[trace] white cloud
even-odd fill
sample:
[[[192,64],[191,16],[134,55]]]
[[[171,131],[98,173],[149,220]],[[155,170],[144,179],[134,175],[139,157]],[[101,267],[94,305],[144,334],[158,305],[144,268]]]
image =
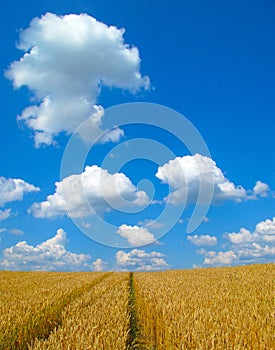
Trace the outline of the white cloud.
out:
[[[65,178],[60,182],[55,183],[56,189],[54,194],[48,196],[46,201],[33,204],[29,211],[37,218],[48,218],[67,214],[67,209],[70,216],[74,218],[81,218],[93,215],[95,210],[104,211],[111,208],[121,208],[127,206],[142,206],[147,204],[149,200],[144,191],[137,191],[136,187],[131,182],[123,173],[110,174],[105,170],[95,166],[86,166],[85,170],[82,174],[72,175]]]
[[[234,251],[230,250],[231,251],[221,252],[220,252],[201,250],[197,252],[205,256],[203,264],[206,265],[219,266],[226,265],[230,265],[237,261],[237,257]]]
[[[15,228],[14,229],[0,228],[0,233],[5,232],[15,235],[23,235],[24,233],[21,229]]]
[[[76,254],[66,250],[65,246],[67,242],[66,233],[63,229],[58,229],[55,236],[35,246],[29,245],[26,241],[22,241],[11,247],[4,250],[2,259],[0,261],[0,268],[11,270],[47,270],[51,271],[60,270],[67,270],[71,271],[78,270],[89,270],[91,269],[88,263],[90,256],[85,254]]]
[[[253,191],[254,195],[262,197],[267,197],[269,195],[270,189],[268,185],[260,181],[257,181],[253,189]]]
[[[127,239],[128,243],[133,246],[140,246],[147,245],[152,243],[156,240],[154,236],[151,232],[149,232],[147,228],[143,227],[140,227],[136,225],[132,226],[129,226],[125,224],[122,224],[117,231],[117,235],[118,234],[122,237]]]
[[[154,220],[150,219],[144,219],[146,220],[139,221],[138,224],[140,226],[146,226],[148,228],[156,228],[154,229],[160,228],[164,226],[164,224]]]
[[[199,246],[212,246],[217,244],[217,238],[216,236],[204,235],[192,235],[194,236],[188,235],[187,238],[192,244]]]
[[[229,240],[234,244],[240,244],[250,242],[253,240],[253,236],[252,236],[251,232],[244,228],[241,228],[239,233],[229,233],[228,236]]]
[[[165,254],[160,253],[155,251],[148,253],[145,252],[145,250],[134,249],[127,253],[124,251],[118,251],[116,254],[116,268],[119,270],[127,270],[146,271],[150,271],[167,269],[169,266],[165,260]]]
[[[10,217],[11,215],[11,209],[6,209],[4,210],[0,210],[0,221],[4,220]]]
[[[115,127],[115,128],[107,132],[100,138],[99,143],[101,143],[114,142],[114,143],[119,141],[124,135],[124,131],[121,129],[117,127]]]
[[[272,220],[268,219],[257,224],[256,227],[255,232],[264,237],[266,237],[270,235],[273,236],[275,236],[275,216]]]
[[[109,263],[105,262],[100,258],[96,259],[92,264],[92,270],[97,272],[104,271],[106,268],[108,264]]]
[[[140,89],[149,87],[149,78],[140,74],[140,59],[138,49],[125,43],[123,38],[124,30],[100,22],[87,14],[58,16],[50,12],[39,18],[34,18],[31,22],[29,27],[21,32],[18,48],[25,53],[20,60],[12,63],[6,73],[6,77],[12,81],[15,88],[26,86],[33,92],[37,100],[37,104],[29,107],[24,110],[19,118],[34,132],[35,143],[37,147],[43,144],[48,145],[53,143],[53,137],[61,132],[72,134],[82,122],[90,117],[90,139],[97,138],[100,133],[100,128],[102,121],[102,114],[97,114],[102,108],[96,105],[101,86],[114,87],[130,90],[134,92]],[[114,134],[108,136],[108,141],[120,137],[118,129],[114,129]]]
[[[238,202],[250,199],[254,199],[267,193],[268,186],[260,181],[257,182],[254,188],[254,192],[245,190],[242,186],[237,186],[225,177],[221,169],[217,167],[216,163],[208,157],[197,154],[192,156],[188,155],[189,156],[178,157],[159,167],[155,177],[159,178],[162,182],[169,184],[174,190],[167,199],[172,203],[176,205],[183,202],[186,197],[188,203],[195,203],[199,193],[200,187],[208,183],[213,184],[213,202],[222,202],[228,200]]]
[[[82,224],[81,225],[85,228],[90,228],[91,226],[91,224],[87,222],[82,222]]]
[[[28,183],[21,179],[14,179],[10,178],[0,177],[0,207],[5,205],[6,203],[16,201],[21,201],[23,198],[24,194],[26,194],[32,192],[36,192],[40,190],[39,188],[34,186],[34,185]],[[6,216],[4,215],[10,214],[9,209],[8,209],[3,212],[2,210],[2,215]]]
[[[253,233],[245,228],[241,228],[239,232],[226,233],[224,237],[229,241],[231,245],[228,251],[219,252],[207,251],[203,249],[198,251],[198,253],[204,256],[204,265],[230,265],[235,264],[258,263],[265,263],[274,261],[275,257],[275,216],[272,220],[268,219],[257,224]]]
[[[255,229],[254,232],[250,232],[250,231],[244,228],[241,228],[239,232],[235,233],[236,232],[226,234],[231,243],[240,245],[248,243],[256,243],[263,242],[268,243],[273,241],[275,245],[275,216],[272,220],[268,219],[257,224]]]
[[[244,245],[240,247],[235,247],[228,251],[221,252],[209,251],[199,251],[199,253],[205,256],[203,263],[205,265],[217,266],[228,265],[238,265],[250,263],[265,263],[274,262],[275,254],[275,246],[264,244],[252,243],[249,245]]]
[[[275,246],[274,244],[270,244],[258,243],[253,242],[251,245],[245,245],[243,246],[238,248],[238,256],[240,261],[251,262],[274,262],[275,254]]]
[[[10,228],[9,233],[16,235],[23,235],[24,233],[21,229],[13,228],[15,229],[11,229]]]

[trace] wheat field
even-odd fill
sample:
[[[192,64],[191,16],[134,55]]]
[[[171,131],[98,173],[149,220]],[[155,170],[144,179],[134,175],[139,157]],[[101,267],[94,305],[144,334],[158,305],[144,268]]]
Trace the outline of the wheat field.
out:
[[[224,268],[196,269],[192,270],[151,273],[135,273],[136,305],[140,331],[140,342],[144,344],[144,349],[195,349],[232,350],[251,349],[255,350],[274,349],[275,321],[274,314],[275,264]]]
[[[83,272],[0,272],[0,350],[15,349],[64,349],[129,350],[134,349],[147,350],[194,349],[203,350],[274,349],[275,320],[274,316],[275,264],[264,264],[237,267],[166,271],[162,272],[111,272],[107,273]]]

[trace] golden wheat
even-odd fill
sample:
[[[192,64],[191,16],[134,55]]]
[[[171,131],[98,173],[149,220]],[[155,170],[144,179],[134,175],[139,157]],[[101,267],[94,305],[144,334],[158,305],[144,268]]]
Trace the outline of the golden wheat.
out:
[[[132,274],[119,272],[113,273],[56,273],[34,272],[22,273],[0,272],[0,349],[62,350],[77,349],[106,350],[128,350],[132,349],[171,350],[175,349],[190,350],[239,350],[243,349],[260,350],[274,350],[274,284],[275,264],[266,264],[227,268],[216,268]]]
[[[116,273],[109,278],[96,285],[89,291],[84,294],[63,311],[62,318],[62,327],[56,329],[46,341],[36,341],[31,349],[34,350],[50,349],[54,350],[59,349],[67,350],[69,349],[122,350],[127,348],[127,344],[129,324],[128,304],[129,294],[129,275],[126,273]]]
[[[100,281],[107,274],[99,273],[58,273],[36,272],[0,272],[0,313],[1,317],[0,326],[0,349],[24,349],[36,338],[45,338],[60,322],[61,313],[65,306],[75,299],[79,295],[92,287],[96,283]]]
[[[165,349],[230,350],[246,349],[257,350],[274,350],[274,321],[273,314],[274,282],[275,264],[239,267],[199,269],[182,271],[174,271],[154,273],[135,273],[136,304],[140,335],[139,341],[143,344],[143,349]]]

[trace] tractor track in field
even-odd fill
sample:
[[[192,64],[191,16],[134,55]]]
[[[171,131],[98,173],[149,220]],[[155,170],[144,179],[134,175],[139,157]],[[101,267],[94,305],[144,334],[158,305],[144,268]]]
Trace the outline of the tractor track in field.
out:
[[[136,303],[136,294],[134,278],[134,273],[130,271],[129,276],[129,295],[128,310],[130,318],[129,323],[129,330],[127,343],[126,348],[128,350],[144,350],[145,348],[143,343],[141,340],[141,336],[139,328],[139,324],[138,319]]]
[[[9,339],[2,339],[3,344],[9,344],[9,350],[27,350],[36,339],[42,339],[46,340],[50,335],[54,329],[57,329],[62,326],[62,314],[65,308],[82,295],[91,290],[95,286],[113,274],[109,272],[85,285],[79,288],[76,288],[66,295],[60,298],[51,305],[47,307],[41,312],[41,309],[37,311],[36,318],[33,313],[25,323],[17,326],[9,337]],[[7,350],[7,348],[0,345],[0,350]]]

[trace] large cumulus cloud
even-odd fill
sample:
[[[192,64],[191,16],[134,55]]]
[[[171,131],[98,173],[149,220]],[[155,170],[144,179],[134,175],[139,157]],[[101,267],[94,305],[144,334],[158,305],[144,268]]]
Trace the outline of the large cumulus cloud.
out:
[[[68,214],[73,218],[82,218],[94,215],[95,211],[99,211],[103,212],[113,208],[120,209],[126,206],[143,206],[149,203],[149,199],[144,191],[138,191],[126,175],[122,173],[117,173],[111,174],[106,170],[94,165],[92,166],[86,166],[85,171],[80,174],[71,175],[56,183],[56,189],[54,193],[48,196],[46,200],[42,202],[34,203],[29,211],[37,218],[46,218],[62,216]]]
[[[116,87],[133,91],[149,87],[149,77],[141,77],[139,50],[135,47],[131,47],[125,43],[123,38],[124,30],[100,22],[87,14],[58,16],[50,12],[39,18],[34,18],[27,29],[21,31],[18,47],[24,53],[21,59],[12,63],[6,73],[6,77],[12,81],[15,88],[25,86],[35,94],[36,104],[27,107],[18,118],[26,124],[34,133],[35,144],[38,148],[41,144],[52,145],[54,136],[62,132],[72,134],[82,122],[90,118],[89,138],[96,138],[101,134],[102,112],[102,107],[96,105],[101,86]],[[108,140],[116,140],[121,135],[115,129],[115,136],[109,135]]]
[[[201,187],[211,184],[213,187],[213,203],[220,203],[229,200],[229,201],[240,202],[246,200],[267,196],[270,191],[269,186],[260,181],[257,181],[253,190],[247,190],[242,186],[237,186],[225,176],[222,170],[216,165],[215,161],[208,157],[196,154],[192,156],[188,155],[182,157],[178,157],[159,167],[155,177],[159,178],[162,182],[169,184],[173,190],[167,199],[171,203],[176,205],[183,202],[186,199],[188,203],[195,203]]]

